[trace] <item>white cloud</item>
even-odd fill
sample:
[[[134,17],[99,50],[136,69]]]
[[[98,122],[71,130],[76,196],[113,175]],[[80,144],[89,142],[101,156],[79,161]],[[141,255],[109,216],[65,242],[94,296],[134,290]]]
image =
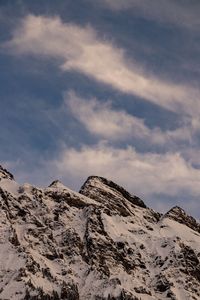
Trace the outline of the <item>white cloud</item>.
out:
[[[40,56],[45,56],[57,59],[63,71],[69,71],[74,70],[82,73],[98,81],[109,85],[122,92],[135,95],[172,111],[191,115],[200,113],[200,101],[199,103],[200,94],[199,90],[186,85],[177,84],[170,82],[164,81],[144,70],[133,60],[128,59],[125,55],[125,51],[119,48],[104,38],[100,38],[95,30],[91,26],[83,27],[68,23],[64,23],[57,17],[52,18],[47,17],[28,15],[21,24],[13,33],[12,39],[3,46],[15,54],[30,54]]]
[[[191,125],[185,126],[176,129],[172,131],[163,131],[158,127],[151,129],[145,125],[144,120],[140,118],[133,116],[122,110],[114,110],[111,102],[103,103],[94,98],[92,99],[85,99],[81,98],[73,91],[72,91],[65,94],[65,103],[70,110],[73,115],[78,121],[82,123],[89,132],[105,139],[114,140],[125,140],[128,138],[134,138],[144,140],[149,143],[154,144],[158,144],[162,145],[167,143],[181,141],[187,141],[192,139],[192,134],[194,131]]]
[[[126,149],[116,149],[105,144],[101,144],[92,147],[84,146],[79,150],[72,148],[63,150],[63,151],[59,159],[53,162],[61,177],[72,178],[75,180],[83,181],[88,175],[97,175],[106,177],[111,179],[126,187],[129,190],[138,195],[147,197],[147,199],[153,195],[164,194],[168,196],[176,196],[182,193],[186,193],[192,196],[200,196],[200,187],[199,183],[200,179],[200,170],[194,168],[178,153],[154,154],[156,153],[137,153],[133,147],[129,147]]]
[[[151,0],[151,2],[148,0],[101,0],[98,2],[105,4],[110,8],[114,10],[124,10],[131,9],[134,14],[143,16],[145,18],[158,21],[162,23],[166,23],[192,29],[199,30],[200,21],[199,16],[200,8],[199,1],[194,2],[194,0],[191,4],[189,0],[187,4],[185,1],[168,0]]]
[[[99,136],[105,138],[116,140],[126,139],[127,137],[134,136],[139,138],[143,138],[147,137],[149,133],[149,129],[145,126],[143,120],[128,114],[124,111],[115,111],[112,107],[111,102],[104,103],[100,102],[95,98],[87,100],[79,97],[74,92],[66,93],[65,99],[65,103],[72,113],[75,118],[85,126],[87,130],[91,133]]]

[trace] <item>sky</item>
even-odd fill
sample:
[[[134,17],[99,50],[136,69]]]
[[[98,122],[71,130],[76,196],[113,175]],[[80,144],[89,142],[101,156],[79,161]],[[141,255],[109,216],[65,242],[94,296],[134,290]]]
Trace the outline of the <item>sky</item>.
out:
[[[116,182],[132,193],[142,198],[147,205],[159,211],[165,212],[175,205],[179,205],[195,217],[200,218],[200,59],[199,51],[200,43],[200,0],[151,0],[151,5],[149,0],[75,0],[58,1],[20,0],[0,0],[0,146],[0,163],[14,173],[17,181],[21,183],[27,182],[39,186],[47,186],[57,178],[67,186],[78,191],[89,175],[103,176]]]

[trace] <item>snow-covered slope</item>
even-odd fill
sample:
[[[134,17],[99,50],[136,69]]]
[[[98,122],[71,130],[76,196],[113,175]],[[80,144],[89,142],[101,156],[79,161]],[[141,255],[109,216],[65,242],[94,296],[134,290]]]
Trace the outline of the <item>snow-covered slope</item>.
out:
[[[174,207],[164,216],[147,207],[141,199],[131,195],[121,187],[116,184],[101,177],[91,176],[82,187],[79,194],[70,190],[58,181],[54,181],[49,187],[41,189],[28,184],[18,185],[11,174],[0,166],[0,300],[25,300],[32,299],[49,300],[53,299],[82,300],[155,300],[174,299],[181,300],[200,299],[200,225],[179,207]]]

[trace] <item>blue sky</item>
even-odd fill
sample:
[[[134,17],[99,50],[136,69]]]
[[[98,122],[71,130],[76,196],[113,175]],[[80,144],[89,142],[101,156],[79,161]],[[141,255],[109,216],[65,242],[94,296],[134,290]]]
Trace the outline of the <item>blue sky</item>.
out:
[[[200,32],[200,4],[198,0],[185,1],[181,0],[152,0],[150,5],[148,0],[108,0],[46,1],[0,0],[0,96],[1,108],[0,155],[1,163],[16,175],[16,180],[44,186],[58,178],[66,185],[77,190],[89,175],[99,175],[112,179],[143,199],[150,206],[158,210],[164,211],[177,204],[199,218],[200,176],[199,150],[200,110],[200,59],[199,54]]]

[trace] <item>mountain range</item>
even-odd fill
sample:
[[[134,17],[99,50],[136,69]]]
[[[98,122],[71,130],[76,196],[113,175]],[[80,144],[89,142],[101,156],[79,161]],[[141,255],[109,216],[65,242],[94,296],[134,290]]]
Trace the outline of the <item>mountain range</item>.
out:
[[[148,207],[139,197],[132,195],[116,183],[99,176],[90,176],[83,185],[78,192],[72,191],[57,180],[44,188],[33,186],[29,184],[18,184],[11,173],[0,165],[0,300],[56,300],[60,299],[73,300],[162,300],[166,299],[179,300],[200,300],[200,224],[177,205],[164,214],[159,213]]]

